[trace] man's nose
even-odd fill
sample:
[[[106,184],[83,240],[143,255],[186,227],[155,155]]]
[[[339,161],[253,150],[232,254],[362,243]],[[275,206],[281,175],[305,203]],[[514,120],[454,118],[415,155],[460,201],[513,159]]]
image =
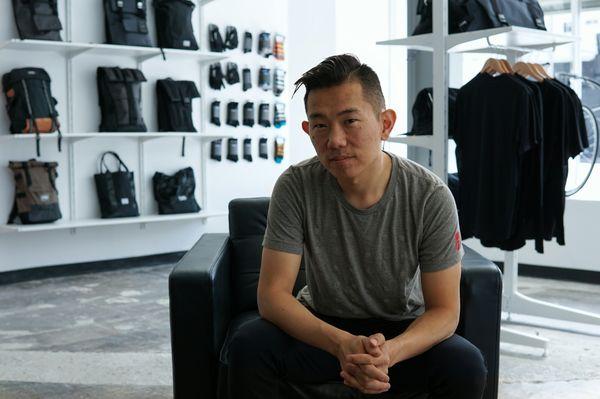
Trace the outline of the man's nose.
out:
[[[330,131],[328,143],[328,148],[338,148],[346,146],[346,134],[342,127],[337,124],[334,124]]]

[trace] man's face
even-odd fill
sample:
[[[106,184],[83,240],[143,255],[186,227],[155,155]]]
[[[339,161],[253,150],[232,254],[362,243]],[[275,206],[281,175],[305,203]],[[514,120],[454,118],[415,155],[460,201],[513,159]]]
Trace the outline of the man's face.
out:
[[[350,81],[334,87],[312,90],[309,94],[307,101],[307,107],[308,122],[303,122],[303,129],[310,137],[320,162],[338,179],[351,179],[360,175],[381,156],[381,140],[387,139],[393,125],[389,126],[389,111],[375,112],[373,107],[364,96],[361,84],[355,81]]]

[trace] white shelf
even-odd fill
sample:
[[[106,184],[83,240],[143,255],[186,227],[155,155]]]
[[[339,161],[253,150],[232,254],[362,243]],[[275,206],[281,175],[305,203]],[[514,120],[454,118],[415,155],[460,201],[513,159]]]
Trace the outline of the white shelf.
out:
[[[401,46],[409,49],[427,51],[433,51],[433,34],[422,34],[400,39],[395,39],[377,42],[376,45],[382,45]]]
[[[209,134],[193,132],[94,132],[92,133],[64,133],[62,136],[64,140],[77,140],[99,138],[133,138],[146,140],[151,139],[175,137],[186,137],[204,140],[213,140],[221,138],[235,137],[233,134]],[[28,133],[24,134],[1,134],[0,139],[5,140],[18,140],[35,139],[36,135],[33,133]],[[49,139],[58,137],[58,133],[48,133],[39,135],[41,139]]]
[[[85,53],[95,55],[128,56],[135,58],[141,62],[152,58],[163,57],[160,48],[154,47],[147,47],[120,45],[89,43],[78,43],[40,40],[29,40],[11,39],[0,44],[0,50],[42,51],[51,52],[73,57]],[[185,58],[190,59],[195,59],[199,62],[216,62],[227,58],[226,54],[195,50],[163,49],[167,60],[174,58],[179,59]]]
[[[393,143],[400,143],[420,147],[429,149],[433,149],[434,143],[433,136],[429,135],[427,136],[395,136],[389,137],[387,141]]]
[[[215,217],[226,216],[229,212],[199,212],[199,213],[164,215],[149,215],[145,216],[121,218],[103,219],[89,219],[70,221],[64,221],[60,220],[53,223],[26,225],[4,225],[0,226],[0,233],[20,232],[18,233],[55,230],[66,229],[75,229],[88,227],[107,226],[130,224],[140,224],[197,219],[205,219]]]
[[[518,52],[523,53],[551,48],[575,42],[576,38],[573,36],[554,34],[546,31],[512,26],[447,35],[446,50],[453,53],[477,52],[484,53]],[[423,34],[400,39],[395,39],[377,42],[378,45],[386,45],[401,46],[406,48],[427,51],[433,51],[434,34]]]

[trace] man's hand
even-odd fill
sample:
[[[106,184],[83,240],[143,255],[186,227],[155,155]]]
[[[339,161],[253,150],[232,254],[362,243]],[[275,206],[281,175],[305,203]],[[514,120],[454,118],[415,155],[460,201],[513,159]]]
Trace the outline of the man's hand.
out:
[[[354,336],[340,344],[337,354],[342,370],[340,374],[344,380],[344,384],[368,394],[375,394],[384,392],[390,389],[388,372],[389,364],[389,354],[385,342],[385,337],[381,334],[375,334],[370,337],[360,336]],[[361,356],[357,358],[361,363],[352,361],[357,356]]]

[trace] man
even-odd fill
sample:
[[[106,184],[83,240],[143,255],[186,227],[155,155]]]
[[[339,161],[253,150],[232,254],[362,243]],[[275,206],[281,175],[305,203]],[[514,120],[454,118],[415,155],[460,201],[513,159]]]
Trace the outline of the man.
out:
[[[428,392],[431,398],[481,398],[485,385],[486,371],[481,352],[470,343],[454,333],[459,319],[459,290],[462,250],[455,204],[449,190],[439,178],[413,162],[382,151],[381,142],[387,140],[396,120],[395,111],[386,108],[378,77],[372,69],[351,55],[331,56],[304,74],[296,83],[296,91],[302,85],[306,87],[305,107],[309,119],[301,124],[314,146],[318,156],[291,167],[278,179],[271,198],[258,289],[258,303],[261,319],[244,324],[228,350],[229,388],[232,398],[284,398],[279,382],[316,383],[339,380],[348,386],[367,394],[387,392]],[[308,284],[294,297],[292,293],[303,257]]]

